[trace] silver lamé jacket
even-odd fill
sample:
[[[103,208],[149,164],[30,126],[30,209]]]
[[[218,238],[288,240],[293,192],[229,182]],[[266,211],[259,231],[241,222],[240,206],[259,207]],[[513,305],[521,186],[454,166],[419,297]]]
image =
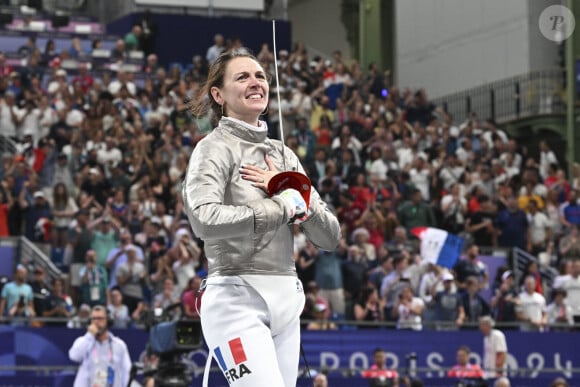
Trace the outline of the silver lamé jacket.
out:
[[[183,196],[185,208],[194,233],[203,240],[208,263],[209,276],[225,276],[251,274],[286,275],[296,276],[293,254],[293,235],[284,206],[278,197],[271,198],[262,190],[252,186],[250,182],[242,179],[238,169],[243,165],[254,165],[267,169],[264,158],[267,153],[279,171],[283,171],[282,142],[268,138],[265,125],[259,130],[233,119],[224,117],[213,131],[197,144],[191,156],[183,187]],[[340,240],[340,227],[337,219],[329,210],[316,191],[312,187],[309,216],[300,226],[308,239],[321,249],[334,250]],[[285,148],[286,169],[305,173],[297,157],[290,149]]]

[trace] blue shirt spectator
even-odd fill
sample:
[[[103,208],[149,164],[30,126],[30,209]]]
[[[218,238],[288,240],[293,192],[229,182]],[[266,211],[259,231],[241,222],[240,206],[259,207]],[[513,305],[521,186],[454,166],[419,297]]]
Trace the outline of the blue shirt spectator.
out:
[[[498,240],[498,244],[503,247],[517,247],[521,249],[526,249],[528,237],[528,221],[525,212],[519,209],[516,198],[512,196],[508,198],[507,208],[499,212],[495,220],[495,224],[500,232]]]
[[[569,200],[561,206],[561,210],[563,217],[563,223],[567,226],[573,225],[580,226],[580,204],[578,204],[578,195],[577,190],[571,190],[569,196]]]
[[[2,289],[0,300],[0,316],[34,316],[35,314],[33,304],[34,297],[32,288],[29,284],[25,282],[27,277],[27,269],[20,264],[15,271],[13,281],[7,283]]]

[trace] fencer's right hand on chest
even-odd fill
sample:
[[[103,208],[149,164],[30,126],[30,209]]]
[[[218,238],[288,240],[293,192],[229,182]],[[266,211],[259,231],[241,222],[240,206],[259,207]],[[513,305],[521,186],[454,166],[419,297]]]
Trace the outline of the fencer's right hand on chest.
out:
[[[308,214],[308,207],[302,195],[297,190],[290,188],[291,189],[286,189],[273,196],[280,199],[284,205],[286,214],[287,215],[288,223],[291,224],[298,220],[302,222],[305,220]]]

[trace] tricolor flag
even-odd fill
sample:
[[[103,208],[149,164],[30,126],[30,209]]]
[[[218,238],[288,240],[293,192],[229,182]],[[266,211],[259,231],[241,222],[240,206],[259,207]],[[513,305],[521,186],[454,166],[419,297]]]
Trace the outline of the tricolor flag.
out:
[[[421,256],[423,260],[432,263],[449,268],[453,267],[463,251],[464,239],[458,236],[437,228],[427,227],[416,227],[411,229],[411,233],[419,238],[421,242],[420,247]]]
[[[228,364],[231,365],[232,361],[236,365],[247,361],[247,357],[242,343],[239,337],[228,342],[228,348],[222,352],[222,348],[218,347],[214,349],[215,356],[221,368],[225,372],[229,370]]]

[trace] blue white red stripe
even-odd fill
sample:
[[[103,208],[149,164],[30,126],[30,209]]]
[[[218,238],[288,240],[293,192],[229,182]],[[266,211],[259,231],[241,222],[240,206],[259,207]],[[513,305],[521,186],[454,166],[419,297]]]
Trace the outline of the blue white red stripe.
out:
[[[228,347],[229,351],[223,353],[221,347],[214,347],[214,353],[220,367],[224,372],[231,368],[226,365],[232,361],[236,365],[247,361],[247,356],[245,352],[243,344],[240,337],[228,341]]]

